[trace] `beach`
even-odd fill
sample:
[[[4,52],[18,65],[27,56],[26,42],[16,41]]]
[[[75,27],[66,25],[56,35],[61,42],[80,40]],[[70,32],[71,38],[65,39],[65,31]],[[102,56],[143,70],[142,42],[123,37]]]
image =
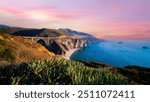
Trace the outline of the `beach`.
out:
[[[68,60],[70,60],[70,56],[76,51],[80,49],[72,49],[68,51],[65,52],[67,53],[63,56],[62,57]]]

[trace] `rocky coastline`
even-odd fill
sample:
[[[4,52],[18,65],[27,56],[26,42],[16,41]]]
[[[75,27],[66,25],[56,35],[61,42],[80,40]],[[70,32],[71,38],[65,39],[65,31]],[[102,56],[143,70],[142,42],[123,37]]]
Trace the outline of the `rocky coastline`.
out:
[[[66,59],[70,59],[69,57],[76,51],[82,48],[88,47],[86,46],[90,43],[98,42],[102,40],[95,40],[87,38],[63,38],[61,39],[55,39],[51,40],[49,45],[45,47],[48,49],[48,50],[56,54],[56,55],[64,57]]]

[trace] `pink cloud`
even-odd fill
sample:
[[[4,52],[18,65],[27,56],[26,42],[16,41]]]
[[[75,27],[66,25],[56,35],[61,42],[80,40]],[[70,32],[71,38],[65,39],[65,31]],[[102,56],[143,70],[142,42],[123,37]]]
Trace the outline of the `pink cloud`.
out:
[[[136,38],[134,37],[140,38],[140,34],[144,34],[145,37],[148,38],[150,34],[143,32],[149,30],[150,30],[150,22],[149,24],[150,18],[150,2],[147,0],[110,0],[109,2],[106,0],[77,0],[73,1],[67,0],[22,0],[2,0],[0,4],[0,22],[5,23],[28,27],[28,26],[39,27],[58,27],[58,28],[62,27],[66,27],[75,29],[90,33],[94,33],[92,34],[99,37],[121,38],[126,37],[124,38],[129,38],[129,36],[131,36],[130,38]]]
[[[0,7],[0,12],[4,12],[12,14],[16,15],[14,14],[19,14],[23,11],[21,10],[12,8],[4,7]]]
[[[79,16],[82,14],[78,13],[66,12],[62,10],[56,9],[58,8],[50,7],[52,8],[48,7],[38,7],[22,9],[14,8],[10,8],[0,7],[0,14],[1,12],[13,15],[17,18],[20,19],[33,19],[34,21],[34,17],[37,17],[37,19],[39,15],[40,17],[38,18],[42,17],[41,18],[43,17],[43,20],[45,17],[45,20],[55,21],[56,20],[62,20],[77,17],[75,16]],[[33,18],[31,17],[34,16]]]
[[[150,30],[150,23],[146,21],[148,20],[139,21],[135,21],[121,20],[122,21],[118,20],[114,20],[102,21],[93,20],[89,22],[88,23],[88,27],[84,29],[87,31],[100,38],[123,38],[128,39],[126,38],[134,39],[137,37],[138,39],[142,38],[140,39],[150,39],[150,34],[149,32],[147,33],[144,31],[148,31]],[[135,36],[136,35],[138,36]],[[131,35],[131,38],[130,37]]]

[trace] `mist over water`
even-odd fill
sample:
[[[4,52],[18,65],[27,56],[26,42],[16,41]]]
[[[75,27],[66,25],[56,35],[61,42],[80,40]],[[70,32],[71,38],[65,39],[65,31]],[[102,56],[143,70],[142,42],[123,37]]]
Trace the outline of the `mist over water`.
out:
[[[89,44],[87,48],[84,48],[77,51],[69,58],[72,60],[86,60],[95,61],[108,64],[117,67],[124,67],[129,65],[134,66],[138,66],[150,68],[150,41],[130,40],[119,41],[115,40],[117,41],[107,41],[96,43]]]

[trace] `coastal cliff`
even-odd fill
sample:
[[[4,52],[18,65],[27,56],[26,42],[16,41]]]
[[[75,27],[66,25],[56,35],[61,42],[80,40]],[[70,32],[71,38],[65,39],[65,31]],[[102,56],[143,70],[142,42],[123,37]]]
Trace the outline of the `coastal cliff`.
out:
[[[57,31],[61,33],[62,34],[66,34],[64,35],[68,37],[66,38],[54,39],[50,41],[50,42],[47,48],[52,52],[56,54],[57,55],[61,55],[67,57],[68,57],[75,51],[81,48],[87,47],[87,44],[95,42],[104,41],[101,39],[99,39],[95,37],[90,34],[86,33],[73,30],[69,29],[58,29]]]
[[[79,49],[82,48],[86,47],[88,43],[98,42],[103,40],[98,39],[90,34],[82,32],[69,29],[61,29],[63,28],[56,30],[58,29],[49,29],[45,28],[39,29],[26,28],[14,27],[8,27],[6,28],[2,28],[0,29],[0,33],[4,34],[5,33],[10,34],[16,36],[23,36],[24,38],[27,37],[31,40],[35,42],[39,43],[44,46],[50,51],[58,55],[65,57],[69,57],[74,51]]]
[[[84,38],[77,39],[71,38],[63,38],[59,39],[56,39],[50,40],[50,42],[48,46],[47,45],[48,50],[49,50],[57,55],[64,55],[62,56],[66,55],[66,52],[77,49],[83,48],[87,46],[88,40]]]

